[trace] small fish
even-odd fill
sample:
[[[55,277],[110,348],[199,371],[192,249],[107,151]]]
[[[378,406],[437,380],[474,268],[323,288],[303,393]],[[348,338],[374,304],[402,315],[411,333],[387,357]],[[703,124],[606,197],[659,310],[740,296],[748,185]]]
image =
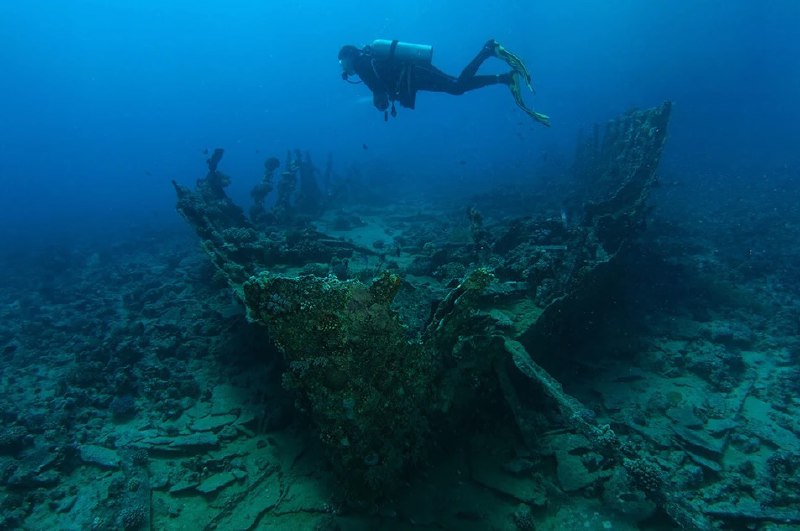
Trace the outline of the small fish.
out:
[[[462,166],[467,164],[466,160],[463,160],[463,159],[459,161],[459,164],[462,165]]]
[[[362,142],[362,146],[363,150],[368,150],[368,148],[367,144],[363,143]]]
[[[207,155],[209,154],[209,150],[208,148],[204,148],[202,151],[202,154]]]

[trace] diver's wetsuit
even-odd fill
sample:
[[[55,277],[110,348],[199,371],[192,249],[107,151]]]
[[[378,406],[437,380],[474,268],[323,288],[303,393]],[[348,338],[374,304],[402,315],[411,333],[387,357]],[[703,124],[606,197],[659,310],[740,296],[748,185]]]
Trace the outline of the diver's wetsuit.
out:
[[[414,109],[417,91],[443,92],[454,95],[459,95],[468,91],[496,84],[510,85],[511,81],[511,73],[496,75],[476,75],[478,69],[485,60],[495,54],[493,48],[485,45],[474,59],[467,65],[458,77],[451,76],[430,64],[416,63],[389,58],[375,58],[367,50],[356,58],[354,64],[354,71],[373,93],[373,103],[380,111],[385,111],[393,101],[397,101],[404,107]]]

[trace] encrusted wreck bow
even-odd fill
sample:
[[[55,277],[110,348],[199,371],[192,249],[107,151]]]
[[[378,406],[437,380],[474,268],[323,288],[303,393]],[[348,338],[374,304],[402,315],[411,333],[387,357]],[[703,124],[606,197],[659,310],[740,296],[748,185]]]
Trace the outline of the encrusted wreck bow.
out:
[[[492,263],[491,269],[465,265],[468,272],[454,287],[419,283],[399,265],[367,281],[312,274],[301,269],[303,259],[334,264],[375,256],[376,252],[326,235],[310,227],[280,226],[291,206],[285,196],[280,204],[281,216],[270,216],[263,206],[264,194],[258,194],[259,220],[274,219],[276,224],[267,230],[257,228],[222,191],[226,180],[213,166],[194,192],[177,184],[178,209],[203,240],[203,247],[247,307],[250,319],[267,327],[286,359],[285,386],[297,391],[298,405],[310,413],[333,466],[353,497],[372,500],[393,491],[403,476],[431,450],[442,431],[454,432],[482,408],[487,387],[506,399],[524,437],[533,437],[514,382],[521,376],[537,383],[574,429],[605,449],[605,453],[634,471],[648,468],[622,448],[611,429],[596,425],[592,415],[528,355],[580,323],[589,309],[598,308],[618,274],[617,258],[645,225],[648,198],[665,140],[671,107],[668,102],[654,109],[632,112],[609,123],[603,136],[598,133],[581,147],[576,165],[578,181],[566,202],[583,210],[576,223],[568,227],[552,219],[520,219],[490,232],[480,224],[483,263]],[[651,487],[659,492],[648,492],[679,520],[704,528],[705,524],[691,507],[677,503],[665,482]],[[473,226],[481,215],[470,209]],[[412,317],[428,313],[427,320]]]

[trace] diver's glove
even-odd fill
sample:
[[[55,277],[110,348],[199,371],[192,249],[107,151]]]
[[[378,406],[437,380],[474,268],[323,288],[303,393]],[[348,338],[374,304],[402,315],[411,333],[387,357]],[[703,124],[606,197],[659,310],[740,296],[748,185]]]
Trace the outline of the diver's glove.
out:
[[[550,117],[548,116],[537,112],[527,107],[524,102],[521,96],[520,82],[519,79],[520,74],[515,71],[511,73],[511,79],[509,84],[509,88],[517,106],[534,119],[546,126],[551,127]]]

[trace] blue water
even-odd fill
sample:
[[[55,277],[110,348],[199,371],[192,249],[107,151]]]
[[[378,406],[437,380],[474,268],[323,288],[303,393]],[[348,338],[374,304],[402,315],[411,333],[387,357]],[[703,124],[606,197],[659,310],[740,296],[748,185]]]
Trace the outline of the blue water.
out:
[[[797,165],[800,140],[800,43],[793,36],[800,20],[800,6],[792,0],[679,2],[504,1],[500,4],[459,0],[364,3],[299,1],[282,3],[242,1],[229,5],[204,1],[49,1],[0,3],[0,115],[0,238],[6,245],[133,226],[179,224],[169,179],[190,183],[204,172],[203,148],[226,147],[225,171],[237,176],[230,193],[242,199],[259,176],[263,157],[297,147],[312,152],[321,163],[329,152],[339,167],[354,164],[413,188],[416,179],[448,181],[466,172],[485,180],[524,177],[548,153],[571,152],[578,131],[633,107],[647,107],[668,99],[676,102],[665,165],[719,172],[748,166],[755,174],[780,165]],[[403,109],[387,124],[371,105],[367,88],[341,82],[336,56],[343,43],[364,44],[378,37],[433,44],[435,65],[456,75],[491,36],[526,59],[539,93],[528,102],[553,118],[553,128],[538,127],[517,110],[504,88],[492,87],[458,97],[420,93],[415,111]],[[487,71],[502,72],[505,65],[488,62]]]

